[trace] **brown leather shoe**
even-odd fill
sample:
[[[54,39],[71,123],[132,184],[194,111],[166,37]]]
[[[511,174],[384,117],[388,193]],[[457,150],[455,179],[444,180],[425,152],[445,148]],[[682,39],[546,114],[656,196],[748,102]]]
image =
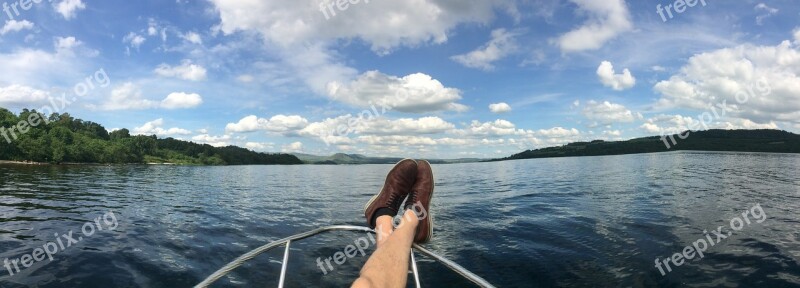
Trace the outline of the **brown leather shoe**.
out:
[[[370,200],[365,206],[365,215],[369,227],[374,229],[376,225],[373,218],[376,212],[381,208],[387,208],[395,212],[391,217],[395,217],[404,200],[409,193],[416,180],[417,172],[417,162],[411,159],[404,159],[396,164],[392,170],[388,174],[383,187],[379,193],[370,199]]]
[[[416,214],[420,220],[415,237],[414,241],[421,244],[429,242],[432,237],[433,229],[433,216],[430,209],[432,199],[435,185],[433,172],[430,163],[425,160],[417,161],[418,171],[416,178],[416,182],[412,188],[405,205],[405,210],[412,209]]]

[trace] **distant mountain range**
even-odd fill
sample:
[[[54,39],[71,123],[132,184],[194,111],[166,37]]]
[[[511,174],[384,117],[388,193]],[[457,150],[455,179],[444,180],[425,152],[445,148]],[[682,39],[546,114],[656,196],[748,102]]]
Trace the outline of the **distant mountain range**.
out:
[[[306,164],[331,165],[345,165],[368,164],[394,164],[404,159],[403,158],[381,157],[370,157],[358,154],[348,154],[340,153],[329,156],[320,156],[308,154],[296,153],[294,155]],[[484,161],[484,159],[470,158],[464,158],[460,159],[428,159],[431,163],[436,164],[468,163],[473,162],[479,162]]]
[[[491,160],[496,161],[541,158],[614,155],[649,153],[687,150],[706,151],[759,152],[790,153],[800,153],[800,135],[785,131],[777,130],[710,130],[706,131],[687,131],[679,135],[658,136],[639,138],[623,141],[610,142],[599,140],[588,142],[578,142],[556,147],[552,147],[534,150],[528,150],[505,158]]]

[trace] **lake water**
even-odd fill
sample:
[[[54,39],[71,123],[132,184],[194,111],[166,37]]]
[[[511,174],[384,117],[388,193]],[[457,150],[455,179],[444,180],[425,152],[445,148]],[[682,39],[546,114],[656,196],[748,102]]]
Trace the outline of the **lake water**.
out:
[[[500,287],[800,287],[800,155],[735,153],[676,152],[661,154],[531,160],[434,166],[437,184],[432,211],[435,215],[434,239],[426,247],[457,262]],[[112,166],[36,167],[0,165],[0,260],[21,258],[37,249],[59,239],[65,240],[51,261],[47,258],[11,276],[5,266],[0,271],[0,287],[190,287],[236,257],[270,241],[326,225],[340,224],[363,225],[362,205],[379,190],[391,165],[357,166],[259,166],[229,167]],[[365,235],[349,232],[338,232],[292,244],[287,287],[343,287],[352,282],[367,258],[358,256],[324,276],[315,259],[329,257]],[[663,276],[654,263],[678,253],[699,239],[711,239],[718,226],[725,226],[758,204],[764,212],[761,224],[751,215],[742,228],[695,258]],[[260,256],[218,283],[219,287],[277,287],[283,248]],[[422,282],[425,287],[469,287],[468,283],[437,263],[419,257]],[[76,239],[88,222],[94,233],[74,244],[61,236],[73,231]]]

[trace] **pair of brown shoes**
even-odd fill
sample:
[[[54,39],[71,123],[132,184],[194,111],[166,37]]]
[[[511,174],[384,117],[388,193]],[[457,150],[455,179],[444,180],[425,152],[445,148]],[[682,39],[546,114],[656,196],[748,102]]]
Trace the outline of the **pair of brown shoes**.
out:
[[[375,229],[376,212],[384,208],[392,212],[392,218],[396,215],[405,198],[404,210],[413,210],[420,220],[414,240],[417,243],[425,243],[431,240],[433,227],[433,220],[429,209],[434,190],[434,178],[430,162],[423,160],[417,161],[410,159],[405,159],[396,164],[387,176],[385,183],[379,194],[375,195],[365,206],[365,214],[369,227]]]

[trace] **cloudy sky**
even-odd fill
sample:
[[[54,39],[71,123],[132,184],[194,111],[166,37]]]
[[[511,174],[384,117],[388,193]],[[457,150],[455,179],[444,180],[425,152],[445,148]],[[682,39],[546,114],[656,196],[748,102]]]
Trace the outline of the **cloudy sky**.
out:
[[[264,152],[357,153],[378,156],[404,156],[445,158],[506,156],[523,150],[594,139],[615,140],[669,133],[686,129],[725,128],[773,128],[800,132],[800,6],[794,1],[681,1],[507,0],[351,0],[339,6],[331,0],[209,0],[185,1],[57,0],[36,2],[7,0],[0,18],[0,105],[16,112],[25,107],[64,112],[114,128],[127,128],[136,133],[189,140],[214,145],[237,145]]]

